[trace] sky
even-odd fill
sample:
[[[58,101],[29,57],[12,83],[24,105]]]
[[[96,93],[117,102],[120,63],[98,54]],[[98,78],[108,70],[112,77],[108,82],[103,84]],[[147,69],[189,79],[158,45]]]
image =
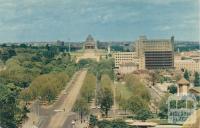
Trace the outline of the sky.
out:
[[[0,42],[38,41],[54,41],[58,40],[69,41],[83,41],[90,33],[96,40],[105,41],[134,41],[141,35],[145,35],[149,38],[165,38],[167,39],[174,35],[176,40],[180,40],[195,41],[200,40],[199,13],[200,4],[199,0],[0,0]]]

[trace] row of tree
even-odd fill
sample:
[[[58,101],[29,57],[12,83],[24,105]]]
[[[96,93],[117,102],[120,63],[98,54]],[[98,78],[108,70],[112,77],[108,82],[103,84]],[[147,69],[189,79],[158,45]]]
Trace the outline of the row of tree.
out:
[[[95,95],[96,78],[92,73],[87,73],[87,74],[84,80],[80,93],[79,97],[76,102],[74,106],[73,110],[79,114],[81,118],[81,122],[82,122],[83,116],[87,115],[88,113],[89,115],[89,109],[90,103],[94,97]]]
[[[42,75],[41,75],[37,77],[31,82],[30,87],[25,89],[21,92],[21,97],[25,100],[23,101],[27,101],[35,99],[40,98],[40,100],[45,101],[52,102],[60,92],[65,86],[69,78],[66,74],[67,73],[62,72],[60,73],[53,73]]]
[[[101,76],[101,78],[98,92],[97,97],[97,104],[100,105],[100,108],[102,112],[102,114],[106,116],[107,118],[108,114],[108,113],[112,106],[114,101],[113,90],[112,85],[113,87],[113,83],[109,75],[105,74]]]
[[[130,74],[126,76],[125,75],[125,80],[126,84],[123,86],[126,86],[132,93],[130,97],[130,98],[125,97],[121,94],[117,94],[117,98],[116,98],[119,105],[125,112],[125,115],[127,110],[131,111],[134,115],[134,117],[135,119],[144,120],[148,119],[151,115],[150,109],[149,106],[150,99],[151,97],[149,92],[142,82],[139,80],[137,76]]]

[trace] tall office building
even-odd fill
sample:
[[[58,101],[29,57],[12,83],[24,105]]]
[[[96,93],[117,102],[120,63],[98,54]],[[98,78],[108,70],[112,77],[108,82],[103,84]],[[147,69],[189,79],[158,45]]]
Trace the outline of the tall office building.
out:
[[[141,36],[136,42],[136,52],[137,56],[139,59],[139,69],[167,69],[174,68],[174,38],[172,35],[171,39],[168,40],[166,39],[150,40],[145,37],[147,36]]]

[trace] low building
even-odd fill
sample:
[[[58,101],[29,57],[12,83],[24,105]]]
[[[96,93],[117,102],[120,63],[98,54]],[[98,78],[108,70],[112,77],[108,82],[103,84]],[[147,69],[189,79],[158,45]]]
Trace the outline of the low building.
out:
[[[175,69],[178,70],[184,70],[182,71],[187,70],[191,72],[200,72],[200,61],[196,61],[192,59],[180,60],[182,59],[178,60],[179,59],[175,60]]]
[[[121,74],[128,74],[133,72],[137,70],[138,70],[138,64],[134,63],[133,63],[129,62],[131,63],[120,64],[119,67],[118,72]]]
[[[187,81],[184,77],[182,78],[177,82],[178,86],[177,91],[178,95],[187,95],[189,91],[190,83],[191,82]]]

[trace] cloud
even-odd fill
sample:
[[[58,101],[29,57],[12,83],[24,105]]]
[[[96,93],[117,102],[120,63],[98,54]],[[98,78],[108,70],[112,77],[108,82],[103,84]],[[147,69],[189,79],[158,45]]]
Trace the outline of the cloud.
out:
[[[155,35],[160,35],[156,31],[167,32],[174,31],[174,33],[179,32],[182,30],[187,29],[187,31],[183,31],[180,33],[189,33],[192,31],[197,31],[193,24],[197,24],[199,20],[198,11],[197,0],[0,0],[0,40],[10,40],[9,36],[5,37],[5,33],[11,37],[15,37],[19,40],[26,40],[30,38],[34,37],[34,39],[43,39],[42,35],[45,33],[46,34],[45,38],[49,39],[56,38],[54,39],[60,38],[65,39],[66,37],[61,35],[67,34],[78,40],[82,35],[86,35],[89,33],[95,33],[101,35],[106,32],[110,33],[110,37],[104,37],[107,38],[114,38],[119,37],[118,33],[113,31],[121,31],[121,37],[128,35],[127,32],[134,33],[130,38],[132,38],[139,33],[154,33],[149,31],[155,31]],[[29,35],[28,37],[24,36],[24,32]]]

